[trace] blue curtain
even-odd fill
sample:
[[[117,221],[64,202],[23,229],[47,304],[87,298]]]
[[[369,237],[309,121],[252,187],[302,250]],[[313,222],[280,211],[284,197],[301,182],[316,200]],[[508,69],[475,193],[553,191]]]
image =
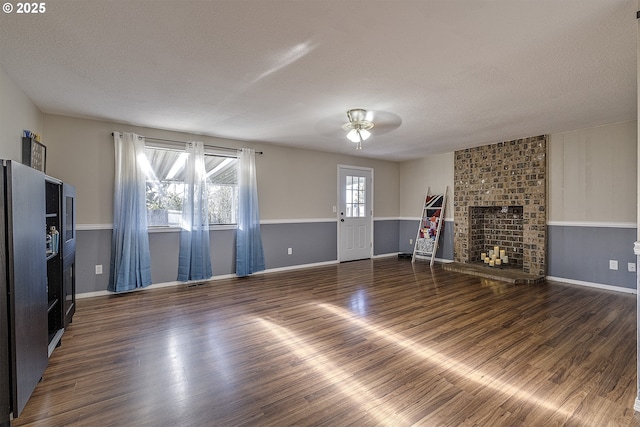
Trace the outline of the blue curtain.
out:
[[[151,284],[151,271],[147,224],[146,197],[146,178],[145,173],[138,159],[145,158],[145,146],[144,139],[133,133],[126,133],[122,134],[114,132],[115,160],[115,178],[113,226],[109,281],[108,290],[114,292],[124,292],[145,287]]]
[[[185,166],[185,189],[183,203],[182,226],[180,238],[180,245],[178,275],[178,281],[204,280],[212,277],[212,271],[210,249],[207,188],[206,183],[206,175],[204,157],[204,147],[202,142],[189,142],[186,146],[186,151],[188,155]]]
[[[256,272],[265,270],[264,254],[260,231],[260,224],[255,163],[255,150],[244,148],[239,152],[238,183],[238,214],[236,242],[236,275],[242,277]]]

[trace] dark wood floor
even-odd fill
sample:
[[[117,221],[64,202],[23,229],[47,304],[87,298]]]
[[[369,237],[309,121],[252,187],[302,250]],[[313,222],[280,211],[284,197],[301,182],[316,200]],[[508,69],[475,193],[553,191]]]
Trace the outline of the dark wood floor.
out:
[[[125,295],[79,300],[74,323],[66,332],[31,400],[13,426],[284,426],[288,425],[365,426],[619,426],[640,425],[640,417],[632,411],[636,390],[636,298],[632,295],[546,282],[535,285],[513,285],[445,271],[436,266],[388,258],[220,281],[197,287],[178,287],[144,291]]]

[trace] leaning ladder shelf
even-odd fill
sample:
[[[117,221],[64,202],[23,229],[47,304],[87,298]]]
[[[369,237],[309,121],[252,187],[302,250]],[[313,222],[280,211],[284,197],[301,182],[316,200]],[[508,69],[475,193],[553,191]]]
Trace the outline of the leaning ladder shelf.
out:
[[[434,265],[435,256],[439,245],[439,241],[444,217],[448,187],[445,187],[445,193],[432,195],[428,187],[426,194],[419,225],[415,241],[412,262],[415,262],[416,258],[430,258],[430,265]]]

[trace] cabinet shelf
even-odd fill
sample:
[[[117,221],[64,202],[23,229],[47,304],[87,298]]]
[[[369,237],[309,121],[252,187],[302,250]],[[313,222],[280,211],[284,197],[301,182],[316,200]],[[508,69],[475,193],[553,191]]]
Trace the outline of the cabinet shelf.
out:
[[[48,303],[48,308],[47,312],[49,312],[58,304],[59,300],[58,298],[54,298],[56,299],[49,300]]]

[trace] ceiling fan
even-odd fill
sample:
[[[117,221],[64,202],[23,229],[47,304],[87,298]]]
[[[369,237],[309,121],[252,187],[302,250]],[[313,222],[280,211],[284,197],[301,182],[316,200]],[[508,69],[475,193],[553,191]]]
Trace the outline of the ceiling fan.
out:
[[[333,141],[342,140],[345,136],[345,131],[350,141],[354,143],[356,149],[361,149],[365,140],[370,136],[378,137],[398,129],[402,124],[402,119],[397,114],[382,110],[366,109],[350,109],[347,112],[348,123],[344,122],[344,113],[335,113],[320,120],[315,124],[315,128],[318,133],[325,136]]]
[[[362,142],[369,138],[371,133],[368,131],[374,127],[374,123],[367,119],[367,111],[363,109],[352,109],[347,111],[347,116],[349,121],[341,127],[346,131],[348,131],[347,136],[348,139],[356,144],[356,149],[362,149]]]

